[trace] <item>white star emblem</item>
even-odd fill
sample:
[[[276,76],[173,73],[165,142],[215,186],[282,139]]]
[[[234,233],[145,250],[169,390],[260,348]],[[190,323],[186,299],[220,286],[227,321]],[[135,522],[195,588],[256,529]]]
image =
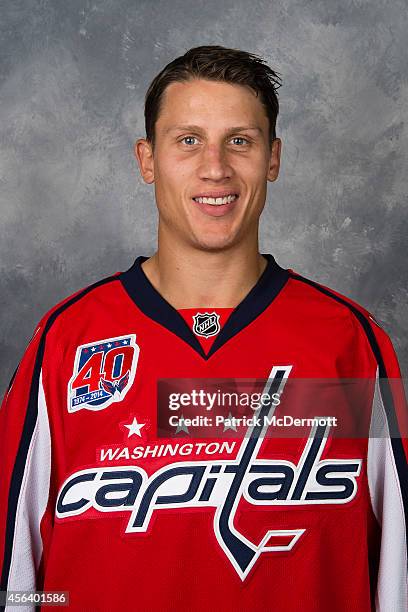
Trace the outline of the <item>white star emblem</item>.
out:
[[[141,428],[145,426],[145,424],[139,424],[137,421],[136,417],[134,417],[132,423],[124,426],[129,429],[128,437],[129,437],[134,434],[139,435],[137,436],[142,437],[141,431],[140,433]]]
[[[110,344],[109,342],[107,346],[110,348],[112,346],[111,342]]]
[[[95,347],[92,347],[91,351],[94,352],[96,350]]]

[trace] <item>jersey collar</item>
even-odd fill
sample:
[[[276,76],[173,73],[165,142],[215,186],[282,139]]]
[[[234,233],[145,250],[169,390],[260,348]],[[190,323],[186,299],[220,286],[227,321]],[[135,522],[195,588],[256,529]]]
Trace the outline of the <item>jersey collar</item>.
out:
[[[271,254],[262,254],[267,260],[267,265],[257,282],[242,301],[236,306],[206,355],[197,338],[182,316],[152,285],[140,265],[149,258],[140,255],[128,270],[120,274],[119,277],[125,290],[136,305],[144,314],[178,336],[193,348],[203,359],[207,360],[228,341],[259,316],[271,303],[283,288],[289,277],[289,271],[279,266]]]

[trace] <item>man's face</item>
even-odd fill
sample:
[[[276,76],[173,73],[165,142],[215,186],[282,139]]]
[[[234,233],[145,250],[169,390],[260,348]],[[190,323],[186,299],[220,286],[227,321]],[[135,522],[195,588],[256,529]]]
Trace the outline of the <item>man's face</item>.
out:
[[[155,151],[146,140],[142,139],[135,144],[135,151],[144,181],[154,183],[160,222],[160,232],[165,232],[166,239],[175,239],[200,249],[217,250],[230,247],[244,240],[257,240],[258,222],[265,203],[267,180],[273,181],[278,177],[281,141],[275,139],[271,152],[268,141],[269,122],[263,106],[252,90],[246,86],[198,79],[184,83],[174,82],[166,88],[155,128]]]

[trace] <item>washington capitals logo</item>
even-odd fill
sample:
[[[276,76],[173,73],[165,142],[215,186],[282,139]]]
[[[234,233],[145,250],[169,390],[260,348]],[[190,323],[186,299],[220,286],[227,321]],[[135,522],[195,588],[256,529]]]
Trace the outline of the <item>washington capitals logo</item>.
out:
[[[95,411],[103,409],[115,402],[122,401],[134,380],[139,353],[139,348],[136,342],[135,334],[110,338],[95,342],[82,345],[77,348],[73,373],[68,386],[68,412],[74,412],[84,408]]]
[[[260,424],[249,428],[235,459],[176,462],[162,467],[150,475],[143,468],[133,465],[87,468],[71,474],[63,484],[57,497],[56,514],[58,519],[80,515],[93,508],[105,515],[111,512],[129,512],[125,533],[145,533],[155,527],[150,523],[154,513],[166,508],[214,508],[213,526],[215,538],[241,579],[245,579],[262,554],[292,550],[306,531],[305,525],[295,524],[288,529],[267,529],[258,542],[253,542],[234,525],[239,504],[243,500],[249,504],[262,507],[323,504],[344,504],[350,502],[357,494],[357,479],[360,474],[362,459],[329,458],[321,459],[327,442],[330,426],[325,424],[313,428],[297,462],[280,459],[259,459],[258,455],[268,427],[268,419],[276,409],[272,402],[259,409]],[[264,391],[270,395],[282,392],[292,366],[274,366]],[[276,513],[270,512],[270,522],[276,520]]]
[[[220,326],[219,322],[220,316],[215,312],[210,313],[206,312],[204,313],[200,313],[193,315],[194,323],[193,330],[195,334],[207,338],[216,335],[220,330]]]
[[[129,381],[129,377],[130,373],[128,370],[125,375],[121,378],[112,382],[105,380],[101,377],[100,383],[101,387],[109,394],[113,396],[116,392],[118,395],[120,397],[121,392],[125,389]]]

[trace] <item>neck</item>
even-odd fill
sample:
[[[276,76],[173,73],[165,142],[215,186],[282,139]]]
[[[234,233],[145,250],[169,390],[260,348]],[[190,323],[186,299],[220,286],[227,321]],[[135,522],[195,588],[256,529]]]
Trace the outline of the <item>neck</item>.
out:
[[[249,247],[238,246],[224,251],[214,252],[182,247],[176,244],[169,246],[160,245],[156,253],[142,264],[142,268],[148,279],[159,293],[176,309],[189,308],[235,308],[244,298],[256,283],[267,265],[266,259],[260,255],[257,243]]]

